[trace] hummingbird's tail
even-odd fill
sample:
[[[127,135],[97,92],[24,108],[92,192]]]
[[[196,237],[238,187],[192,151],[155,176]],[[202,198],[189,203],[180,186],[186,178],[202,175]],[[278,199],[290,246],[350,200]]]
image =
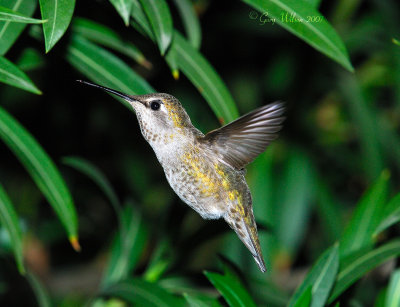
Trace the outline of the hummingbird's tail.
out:
[[[266,272],[266,268],[261,249],[258,236],[257,228],[253,214],[252,210],[253,209],[249,208],[245,211],[245,215],[243,216],[237,211],[230,211],[228,215],[225,216],[225,220],[236,233],[240,239],[245,245],[252,254],[257,264],[262,272]]]

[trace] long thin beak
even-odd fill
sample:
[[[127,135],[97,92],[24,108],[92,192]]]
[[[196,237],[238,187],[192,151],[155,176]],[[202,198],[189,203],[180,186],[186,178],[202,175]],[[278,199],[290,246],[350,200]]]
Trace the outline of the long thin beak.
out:
[[[107,92],[109,92],[118,96],[130,103],[135,102],[137,102],[142,103],[142,102],[134,98],[133,97],[123,93],[116,90],[111,89],[106,87],[101,86],[97,84],[81,80],[75,80],[78,82],[101,89]]]

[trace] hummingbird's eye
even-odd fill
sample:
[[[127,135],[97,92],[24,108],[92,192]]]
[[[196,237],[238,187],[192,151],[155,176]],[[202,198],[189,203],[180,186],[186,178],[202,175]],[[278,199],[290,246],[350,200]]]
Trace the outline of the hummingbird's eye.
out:
[[[159,110],[160,106],[160,102],[161,103],[159,100],[155,100],[151,102],[150,106],[152,110]]]

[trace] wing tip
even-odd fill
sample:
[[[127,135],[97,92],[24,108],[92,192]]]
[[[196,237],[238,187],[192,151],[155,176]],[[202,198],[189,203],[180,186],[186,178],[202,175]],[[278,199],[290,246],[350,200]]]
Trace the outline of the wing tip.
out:
[[[274,113],[274,116],[279,117],[285,112],[286,108],[286,103],[282,101],[279,100],[266,105],[265,104],[265,108],[268,112],[269,113]]]

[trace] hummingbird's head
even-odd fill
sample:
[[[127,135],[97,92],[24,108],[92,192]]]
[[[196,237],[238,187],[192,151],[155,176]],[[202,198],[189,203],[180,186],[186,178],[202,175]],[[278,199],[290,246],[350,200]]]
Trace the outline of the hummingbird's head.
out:
[[[135,111],[139,120],[143,122],[143,124],[153,126],[157,130],[163,129],[166,130],[177,130],[192,126],[191,125],[190,119],[185,110],[182,106],[178,99],[171,95],[164,93],[153,93],[155,94],[150,94],[134,96],[129,97],[133,100],[127,100],[131,105]]]
[[[142,132],[147,141],[151,143],[159,139],[161,135],[169,134],[168,135],[184,132],[185,128],[190,128],[192,125],[189,117],[184,109],[178,99],[171,95],[163,93],[158,93],[142,95],[128,95],[112,89],[100,86],[96,84],[84,81],[78,80],[79,82],[102,89],[106,91],[114,94],[126,100],[133,108],[137,116],[140,126]]]

